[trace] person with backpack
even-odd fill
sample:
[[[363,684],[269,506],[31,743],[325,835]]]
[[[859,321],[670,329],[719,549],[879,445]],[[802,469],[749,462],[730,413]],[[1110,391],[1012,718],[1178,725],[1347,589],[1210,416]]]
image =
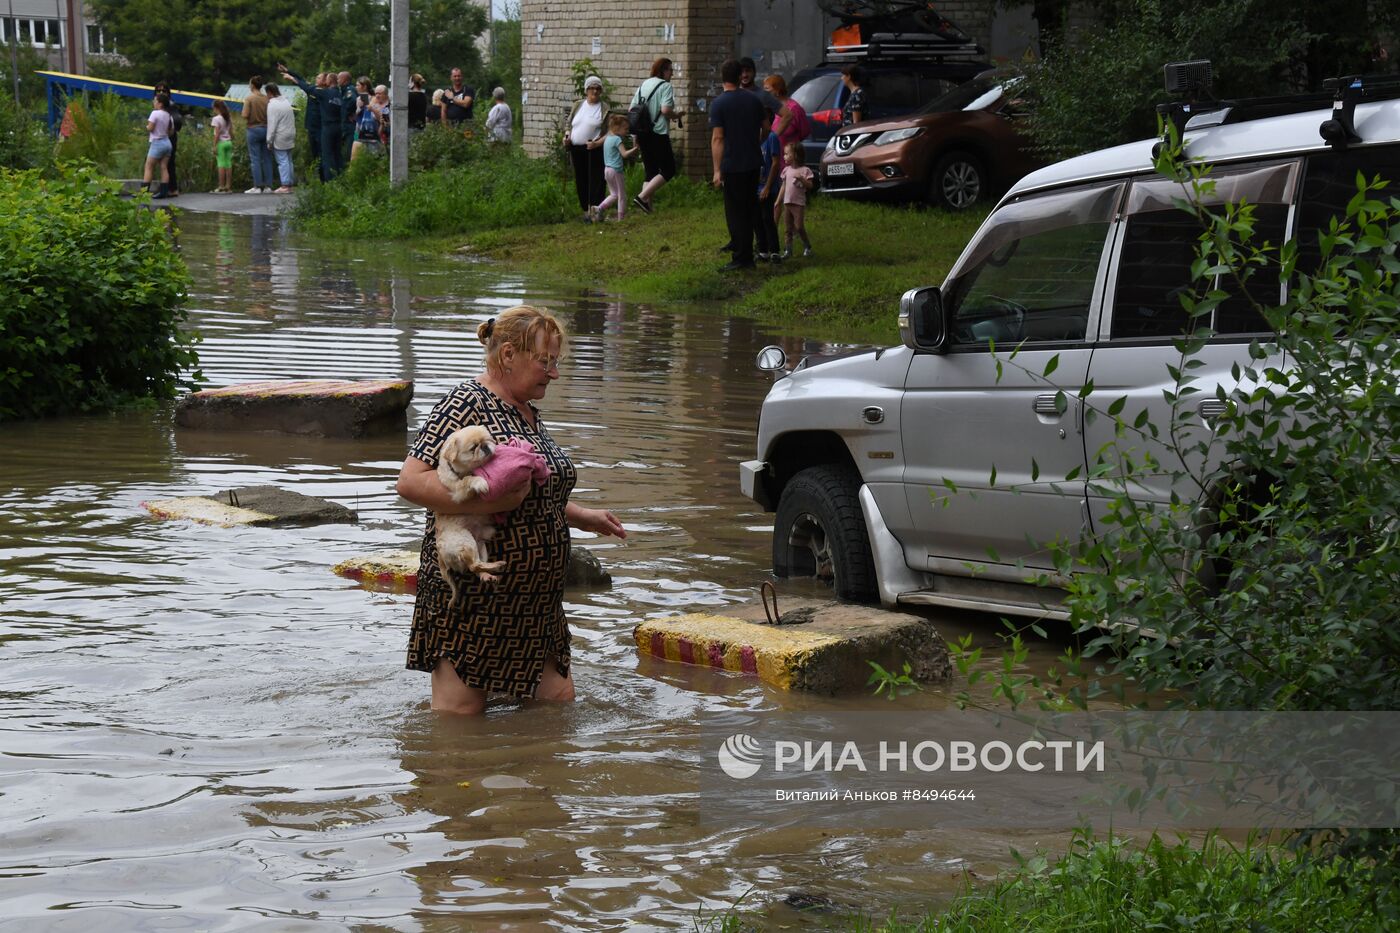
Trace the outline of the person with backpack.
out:
[[[634,92],[628,113],[630,130],[642,154],[646,181],[640,191],[633,199],[633,203],[645,213],[652,213],[652,199],[656,191],[676,175],[676,165],[669,135],[669,123],[673,118],[679,123],[680,118],[675,109],[674,92],[670,82],[673,72],[673,64],[670,58],[660,57],[653,62],[649,78]]]
[[[377,150],[380,146],[381,118],[379,108],[375,105],[371,83],[369,77],[363,76],[356,83],[356,108],[354,122],[354,135],[350,158],[352,163],[366,147]]]

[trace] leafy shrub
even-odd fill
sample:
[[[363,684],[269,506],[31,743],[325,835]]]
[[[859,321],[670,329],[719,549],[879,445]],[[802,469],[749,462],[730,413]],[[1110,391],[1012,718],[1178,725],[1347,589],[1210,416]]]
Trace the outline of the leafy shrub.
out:
[[[48,167],[52,161],[53,147],[44,124],[14,104],[13,98],[0,93],[0,169],[42,169]]]
[[[569,206],[573,196],[555,170],[546,161],[524,158],[517,149],[493,149],[478,141],[471,144],[469,160],[459,166],[412,174],[402,188],[389,188],[386,159],[365,155],[355,160],[335,183],[310,185],[300,193],[293,211],[293,221],[303,229],[322,236],[348,238],[394,238],[465,233],[511,226],[558,222],[578,212]]]
[[[86,160],[119,177],[139,174],[146,150],[144,121],[151,108],[150,103],[114,94],[102,94],[85,100],[78,96],[69,101],[69,111],[72,117],[73,133],[58,145],[57,154],[60,159],[71,161]]]
[[[195,334],[181,330],[189,276],[165,225],[167,216],[121,197],[119,186],[89,165],[60,165],[55,178],[43,178],[38,171],[15,172],[0,169],[0,279],[0,419],[26,418],[107,408],[134,398],[174,396],[181,374],[196,365]]]

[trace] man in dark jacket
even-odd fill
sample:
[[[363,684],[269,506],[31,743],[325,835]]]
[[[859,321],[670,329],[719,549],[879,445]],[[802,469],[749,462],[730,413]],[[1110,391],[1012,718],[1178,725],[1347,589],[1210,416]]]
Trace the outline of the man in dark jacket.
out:
[[[285,81],[292,81],[308,95],[308,111],[314,107],[318,110],[320,155],[321,161],[320,176],[323,181],[330,181],[339,175],[345,165],[342,156],[342,96],[338,88],[330,85],[331,74],[326,75],[326,86],[312,85],[279,63],[278,67]]]
[[[308,140],[310,157],[313,162],[319,163],[321,156],[320,129],[321,123],[320,113],[321,109],[319,102],[308,96],[304,118],[304,124]],[[323,88],[325,81],[325,73],[318,73],[314,81],[315,88]],[[320,177],[325,180],[323,170]]]

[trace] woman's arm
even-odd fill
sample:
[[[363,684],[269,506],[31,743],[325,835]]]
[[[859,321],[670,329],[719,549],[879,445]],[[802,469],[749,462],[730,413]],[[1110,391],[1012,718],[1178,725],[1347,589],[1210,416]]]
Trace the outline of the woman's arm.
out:
[[[498,498],[485,502],[473,497],[464,503],[455,502],[447,489],[440,481],[434,468],[410,455],[404,461],[396,486],[396,492],[402,497],[415,504],[436,512],[448,514],[469,514],[478,515],[512,511],[520,505],[529,494],[531,486],[528,478],[515,489]]]
[[[627,534],[621,523],[611,512],[601,509],[589,509],[569,501],[566,506],[565,515],[569,525],[584,531],[625,539]]]
[[[779,111],[779,122],[776,128],[772,129],[774,133],[781,137],[788,129],[793,120],[794,116],[792,109],[789,107],[786,101],[784,101]]]

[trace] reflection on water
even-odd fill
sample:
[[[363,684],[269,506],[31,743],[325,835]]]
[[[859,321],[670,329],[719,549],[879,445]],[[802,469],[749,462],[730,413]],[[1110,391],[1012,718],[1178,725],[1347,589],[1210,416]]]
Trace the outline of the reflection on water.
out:
[[[613,508],[633,534],[625,544],[588,541],[615,576],[611,591],[568,594],[580,702],[572,706],[503,707],[481,720],[443,719],[426,711],[427,677],[402,670],[411,597],[364,591],[327,569],[346,556],[413,545],[423,516],[392,493],[408,436],[355,441],[173,431],[169,410],[0,426],[0,653],[4,677],[0,700],[0,892],[7,918],[25,929],[299,928],[302,924],[383,929],[690,927],[697,909],[774,902],[802,890],[869,911],[925,902],[957,888],[964,867],[991,871],[1005,855],[1007,836],[917,829],[833,836],[796,826],[702,827],[693,811],[695,723],[714,711],[847,708],[872,701],[785,696],[731,674],[636,659],[629,632],[641,616],[747,600],[767,570],[770,520],[738,494],[735,462],[752,455],[756,411],[770,381],[751,365],[757,348],[777,338],[711,308],[654,308],[532,287],[517,271],[383,245],[312,244],[288,235],[275,218],[186,215],[180,241],[195,277],[193,321],[203,333],[202,367],[212,386],[263,378],[410,376],[417,384],[411,426],[453,385],[482,366],[476,324],[525,298],[556,310],[571,332],[567,366],[542,407],[581,470],[577,498]],[[265,483],[340,502],[360,512],[360,523],[287,530],[214,528],[148,519],[141,501]],[[976,624],[942,620],[949,638]],[[933,691],[911,702],[937,707],[946,699]],[[779,904],[776,922],[803,922]]]

